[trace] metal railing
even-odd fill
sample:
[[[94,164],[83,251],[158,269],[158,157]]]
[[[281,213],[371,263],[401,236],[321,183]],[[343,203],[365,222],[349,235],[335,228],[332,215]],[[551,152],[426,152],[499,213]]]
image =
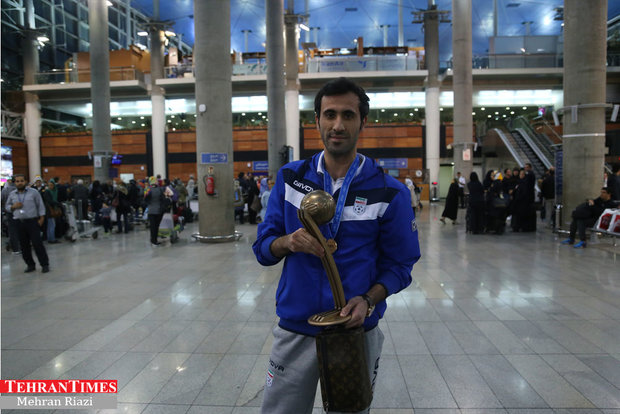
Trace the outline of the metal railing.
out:
[[[551,147],[554,143],[546,136],[537,132],[532,126],[526,118],[518,117],[513,120],[512,124],[514,128],[521,129],[524,131],[520,133],[528,140],[533,150],[543,163],[548,168],[553,164],[555,157],[554,152]]]
[[[56,69],[46,72],[40,72],[35,75],[35,84],[65,84],[85,82],[90,82],[91,77],[91,73],[90,69]],[[133,66],[125,66],[123,67],[111,67],[109,72],[110,74],[110,81],[137,80],[144,82],[144,73]]]
[[[501,129],[497,128],[491,129],[497,134],[504,143],[506,147],[513,157],[519,167],[523,167],[525,164],[523,160],[525,156],[519,148],[511,134],[505,134]]]

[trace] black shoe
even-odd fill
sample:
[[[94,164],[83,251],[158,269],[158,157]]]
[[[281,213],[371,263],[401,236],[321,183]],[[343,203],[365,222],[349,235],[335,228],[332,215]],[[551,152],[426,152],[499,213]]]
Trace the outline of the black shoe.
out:
[[[42,273],[48,273],[50,271],[49,266],[42,266]]]
[[[35,266],[28,266],[24,271],[24,273],[28,273],[32,272],[36,270]]]

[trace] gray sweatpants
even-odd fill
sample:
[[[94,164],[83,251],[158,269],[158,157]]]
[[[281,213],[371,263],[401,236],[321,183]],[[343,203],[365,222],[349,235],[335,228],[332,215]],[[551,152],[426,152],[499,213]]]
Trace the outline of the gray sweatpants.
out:
[[[294,333],[283,329],[276,325],[273,330],[274,340],[266,376],[266,381],[261,413],[266,414],[289,414],[293,413],[306,414],[312,413],[319,377],[319,373],[315,338]],[[380,329],[377,327],[365,333],[368,366],[373,389],[375,384],[384,337]],[[369,413],[368,409],[359,413]]]

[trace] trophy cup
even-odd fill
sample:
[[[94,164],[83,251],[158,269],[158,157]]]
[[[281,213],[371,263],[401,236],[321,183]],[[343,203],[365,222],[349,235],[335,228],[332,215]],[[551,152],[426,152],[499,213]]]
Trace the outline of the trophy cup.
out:
[[[317,356],[323,406],[326,411],[356,412],[364,410],[370,406],[372,399],[372,390],[366,357],[366,349],[363,326],[347,330],[342,325],[351,319],[351,314],[343,317],[339,314],[346,303],[341,279],[332,254],[336,248],[335,240],[325,240],[318,226],[329,222],[334,216],[336,203],[330,194],[321,190],[315,190],[305,195],[301,202],[298,216],[304,228],[319,241],[325,252],[321,260],[329,281],[334,301],[334,309],[309,316],[308,324],[327,328],[316,334]]]
[[[345,323],[351,319],[351,314],[344,317],[340,316],[340,311],[346,304],[342,283],[332,254],[336,248],[336,243],[332,240],[325,240],[318,227],[329,222],[333,218],[335,211],[335,202],[332,196],[328,193],[322,190],[315,190],[305,195],[301,202],[298,212],[298,217],[306,231],[318,240],[325,251],[325,255],[321,259],[322,264],[327,274],[334,300],[334,309],[319,313],[311,316],[308,320],[309,324],[317,326],[324,326],[337,325]]]

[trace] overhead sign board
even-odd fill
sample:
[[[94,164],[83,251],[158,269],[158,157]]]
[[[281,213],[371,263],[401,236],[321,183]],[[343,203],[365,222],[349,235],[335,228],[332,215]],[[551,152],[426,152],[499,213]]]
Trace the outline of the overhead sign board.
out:
[[[201,164],[227,164],[228,162],[228,154],[226,153],[201,153],[201,158],[200,156]]]
[[[391,158],[387,159],[380,159],[378,160],[378,164],[382,167],[386,169],[404,169],[408,168],[408,159],[406,158]]]
[[[267,171],[269,170],[268,165],[268,161],[254,161],[253,164],[253,171]]]

